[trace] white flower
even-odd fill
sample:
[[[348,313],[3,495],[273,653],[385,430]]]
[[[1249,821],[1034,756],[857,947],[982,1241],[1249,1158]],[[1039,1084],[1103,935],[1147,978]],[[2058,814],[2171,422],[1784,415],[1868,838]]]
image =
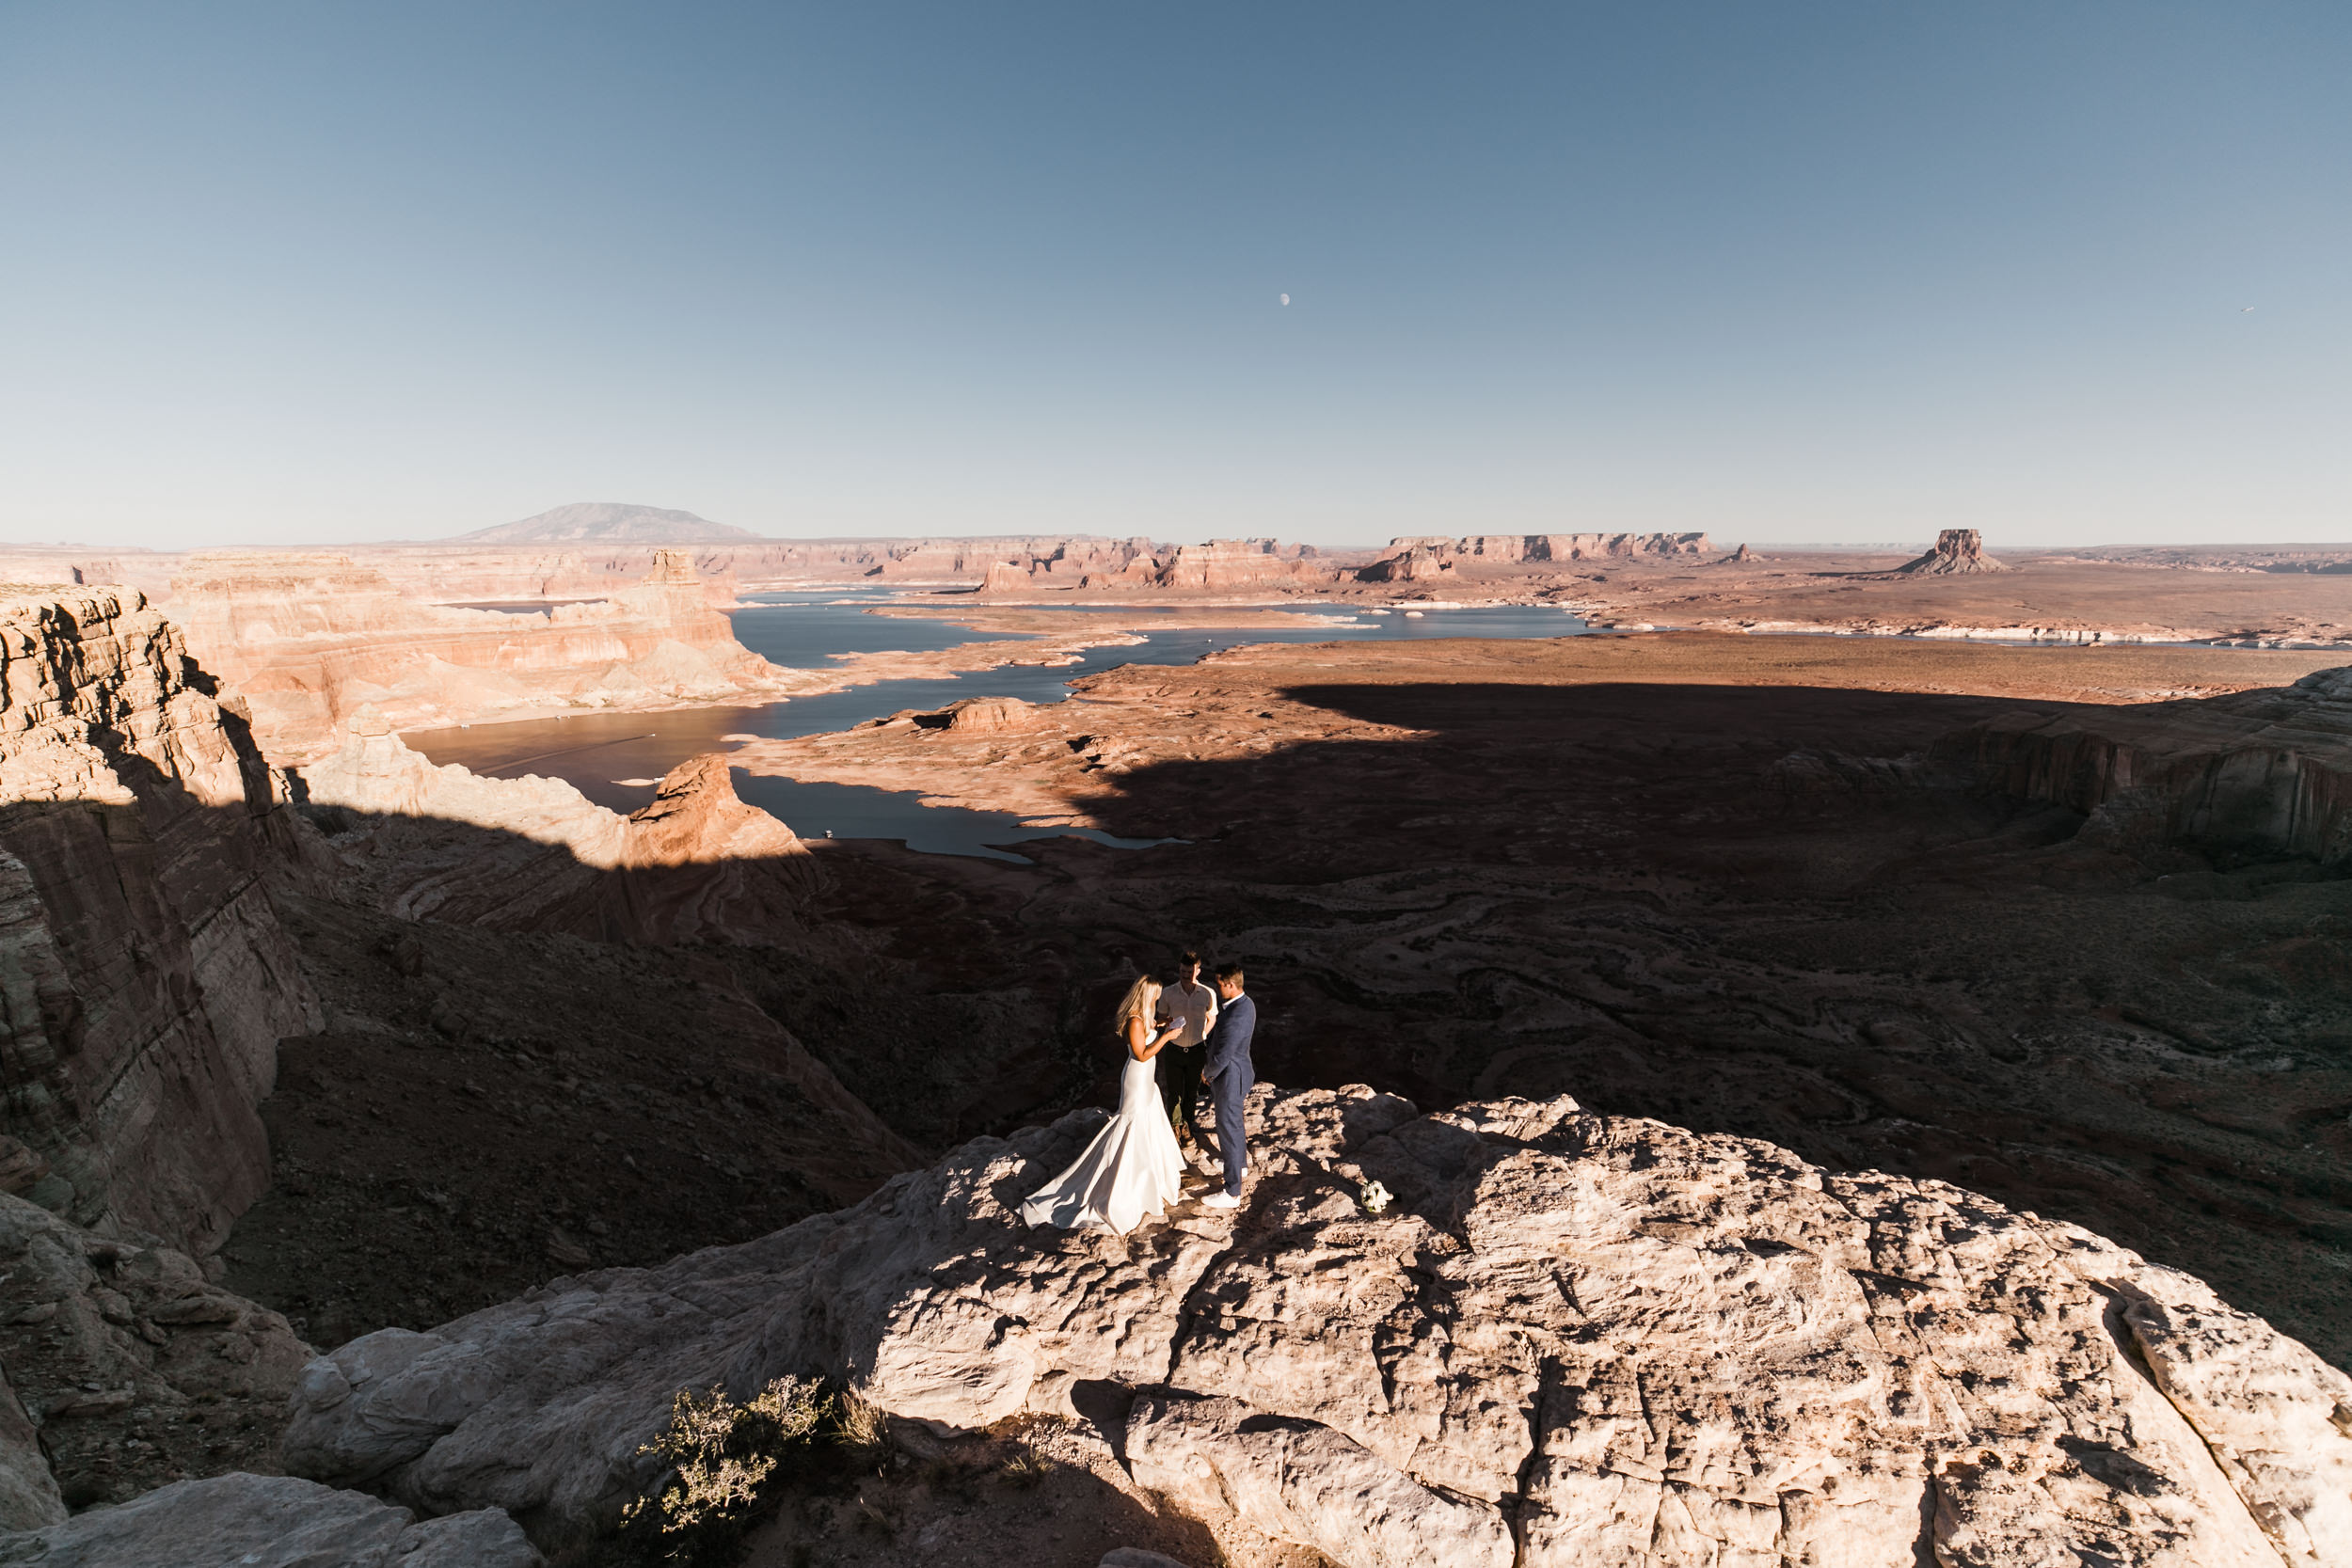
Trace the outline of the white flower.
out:
[[[1375,1180],[1370,1180],[1362,1183],[1360,1190],[1360,1202],[1365,1212],[1375,1215],[1383,1212],[1391,1200],[1391,1196],[1382,1183]]]

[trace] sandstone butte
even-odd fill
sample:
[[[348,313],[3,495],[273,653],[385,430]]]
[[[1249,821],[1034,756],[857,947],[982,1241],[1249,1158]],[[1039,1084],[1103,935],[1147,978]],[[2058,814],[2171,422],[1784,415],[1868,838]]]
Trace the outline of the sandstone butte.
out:
[[[781,917],[808,857],[724,790],[724,768],[698,758],[634,818],[589,816],[543,781],[470,781],[416,759],[363,707],[308,769],[272,769],[231,698],[135,593],[35,591],[0,598],[0,868],[11,880],[0,952],[12,1145],[0,1152],[0,1241],[14,1323],[53,1325],[32,1401],[0,1397],[0,1562],[184,1561],[197,1540],[229,1562],[525,1564],[575,1544],[655,1478],[642,1453],[679,1389],[823,1374],[861,1393],[915,1438],[1032,1415],[1093,1429],[1122,1483],[1248,1564],[1302,1546],[1339,1563],[2352,1563],[2352,1382],[2265,1323],[2098,1236],[1928,1180],[1815,1167],[1770,1144],[1582,1111],[1573,1100],[1481,1099],[1431,1114],[1371,1089],[1259,1091],[1250,1107],[1260,1173],[1245,1209],[1224,1217],[1187,1206],[1125,1238],[1025,1231],[1012,1211],[1100,1125],[1100,1110],[964,1146],[845,1209],[656,1267],[587,1272],[424,1332],[383,1329],[310,1360],[277,1314],[218,1290],[198,1259],[267,1170],[253,1135],[278,1038],[315,1022],[265,895],[268,877],[368,879],[361,860],[390,862],[384,895],[465,921],[532,918],[440,837],[429,814],[466,791],[521,845],[563,847],[581,880],[548,896],[563,918],[706,930]],[[2058,789],[2269,788],[2330,799],[2332,770],[2280,760],[2342,742],[2332,679],[2240,700],[2184,752],[2153,732],[2105,743],[2003,732],[1982,743]],[[216,1474],[70,1517],[41,1451],[62,1422],[284,1394],[283,1478]],[[944,718],[944,736],[1023,733],[1034,714],[976,704]],[[748,863],[756,885],[646,900],[631,875],[732,878]],[[2297,806],[2278,829],[2328,852],[2342,835]],[[845,1092],[834,1101],[846,1136],[886,1136]]]

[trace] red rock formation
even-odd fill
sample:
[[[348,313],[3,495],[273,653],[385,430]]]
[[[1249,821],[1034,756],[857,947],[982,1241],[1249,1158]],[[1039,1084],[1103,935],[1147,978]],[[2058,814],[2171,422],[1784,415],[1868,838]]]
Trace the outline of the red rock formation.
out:
[[[1204,545],[1180,546],[1158,575],[1157,585],[1166,589],[1225,592],[1328,584],[1336,574],[1311,553],[1293,553],[1300,547],[1286,547],[1270,539],[1212,540]]]
[[[596,603],[560,605],[547,617],[442,608],[405,597],[382,571],[342,554],[253,552],[196,557],[174,585],[175,613],[202,666],[234,684],[251,706],[257,738],[275,759],[312,761],[337,749],[340,725],[364,706],[381,711],[398,727],[419,727],[569,707],[652,708],[690,702],[741,701],[777,693],[786,682],[780,672],[736,642],[728,618],[710,608],[689,553],[659,549],[644,578]]]
[[[273,1085],[278,1038],[317,1027],[316,1007],[260,881],[293,831],[275,812],[264,768],[240,715],[217,703],[175,629],[133,592],[32,590],[0,592],[0,1074],[7,1087],[0,1123],[54,1167],[29,1196],[83,1224],[133,1223],[201,1253],[267,1182],[266,1141],[254,1107]]]
[[[1999,572],[2010,569],[2001,562],[1983,554],[1979,531],[1970,529],[1947,529],[1941,531],[1935,547],[1898,569],[1904,575],[1951,575]]]

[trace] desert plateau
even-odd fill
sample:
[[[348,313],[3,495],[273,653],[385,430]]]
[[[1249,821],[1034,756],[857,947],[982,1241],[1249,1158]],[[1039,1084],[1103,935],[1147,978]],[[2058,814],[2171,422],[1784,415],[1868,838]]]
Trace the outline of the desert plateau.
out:
[[[1127,568],[1066,591],[1035,585],[1093,542],[920,544],[939,581],[863,587],[895,546],[787,559],[755,579],[683,545],[612,553],[603,599],[581,566],[453,546],[446,572],[501,609],[450,608],[428,551],[258,554],[182,566],[154,597],[87,562],[75,581],[8,589],[2,845],[8,858],[8,1524],[57,1560],[94,1561],[194,1528],[257,1544],[366,1528],[421,1561],[620,1561],[679,1396],[827,1389],[856,1431],[787,1462],[736,1550],[750,1561],[1093,1562],[1122,1549],[1189,1562],[2015,1561],[2095,1536],[2114,1562],[2338,1562],[2352,1533],[2352,671],[2333,634],[2352,620],[2352,558],[1989,561],[1971,537],[1892,565],[1658,537],[1566,546],[1413,541],[1343,559],[1224,544],[1237,578],[1171,576],[1184,551],[1121,543]],[[1181,942],[1240,961],[1263,1007],[1247,1201],[1220,1215],[1196,1165],[1180,1205],[1125,1236],[1029,1231],[1009,1206],[1085,1141],[1113,1093],[1105,1009]],[[922,853],[886,837],[812,837],[747,801],[767,786],[826,786],[1024,828],[1011,855]],[[587,798],[612,765],[596,740],[547,753],[542,731],[640,716],[673,751],[820,699],[871,714],[830,729],[774,724],[672,758],[627,815]],[[848,625],[920,645],[775,665],[739,641]],[[417,751],[434,734],[539,763],[478,770]]]

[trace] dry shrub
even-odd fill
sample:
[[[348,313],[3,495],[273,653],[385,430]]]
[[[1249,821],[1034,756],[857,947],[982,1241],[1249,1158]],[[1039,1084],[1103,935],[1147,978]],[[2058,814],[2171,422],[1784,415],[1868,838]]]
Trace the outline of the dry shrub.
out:
[[[749,1403],[738,1405],[716,1386],[704,1397],[683,1389],[675,1396],[670,1428],[640,1451],[659,1455],[674,1467],[659,1490],[634,1500],[624,1512],[617,1543],[622,1561],[682,1565],[686,1568],[723,1568],[739,1557],[745,1534],[759,1516],[769,1482],[789,1453],[808,1449],[835,1402],[819,1385],[787,1376],[771,1384]]]
[[[834,1419],[830,1434],[833,1441],[854,1462],[869,1462],[881,1456],[887,1443],[884,1415],[880,1409],[865,1401],[853,1392],[845,1391],[834,1401]]]
[[[1052,1461],[1031,1449],[1024,1448],[999,1472],[1005,1481],[1016,1488],[1025,1490],[1040,1484],[1054,1473],[1057,1467]]]

